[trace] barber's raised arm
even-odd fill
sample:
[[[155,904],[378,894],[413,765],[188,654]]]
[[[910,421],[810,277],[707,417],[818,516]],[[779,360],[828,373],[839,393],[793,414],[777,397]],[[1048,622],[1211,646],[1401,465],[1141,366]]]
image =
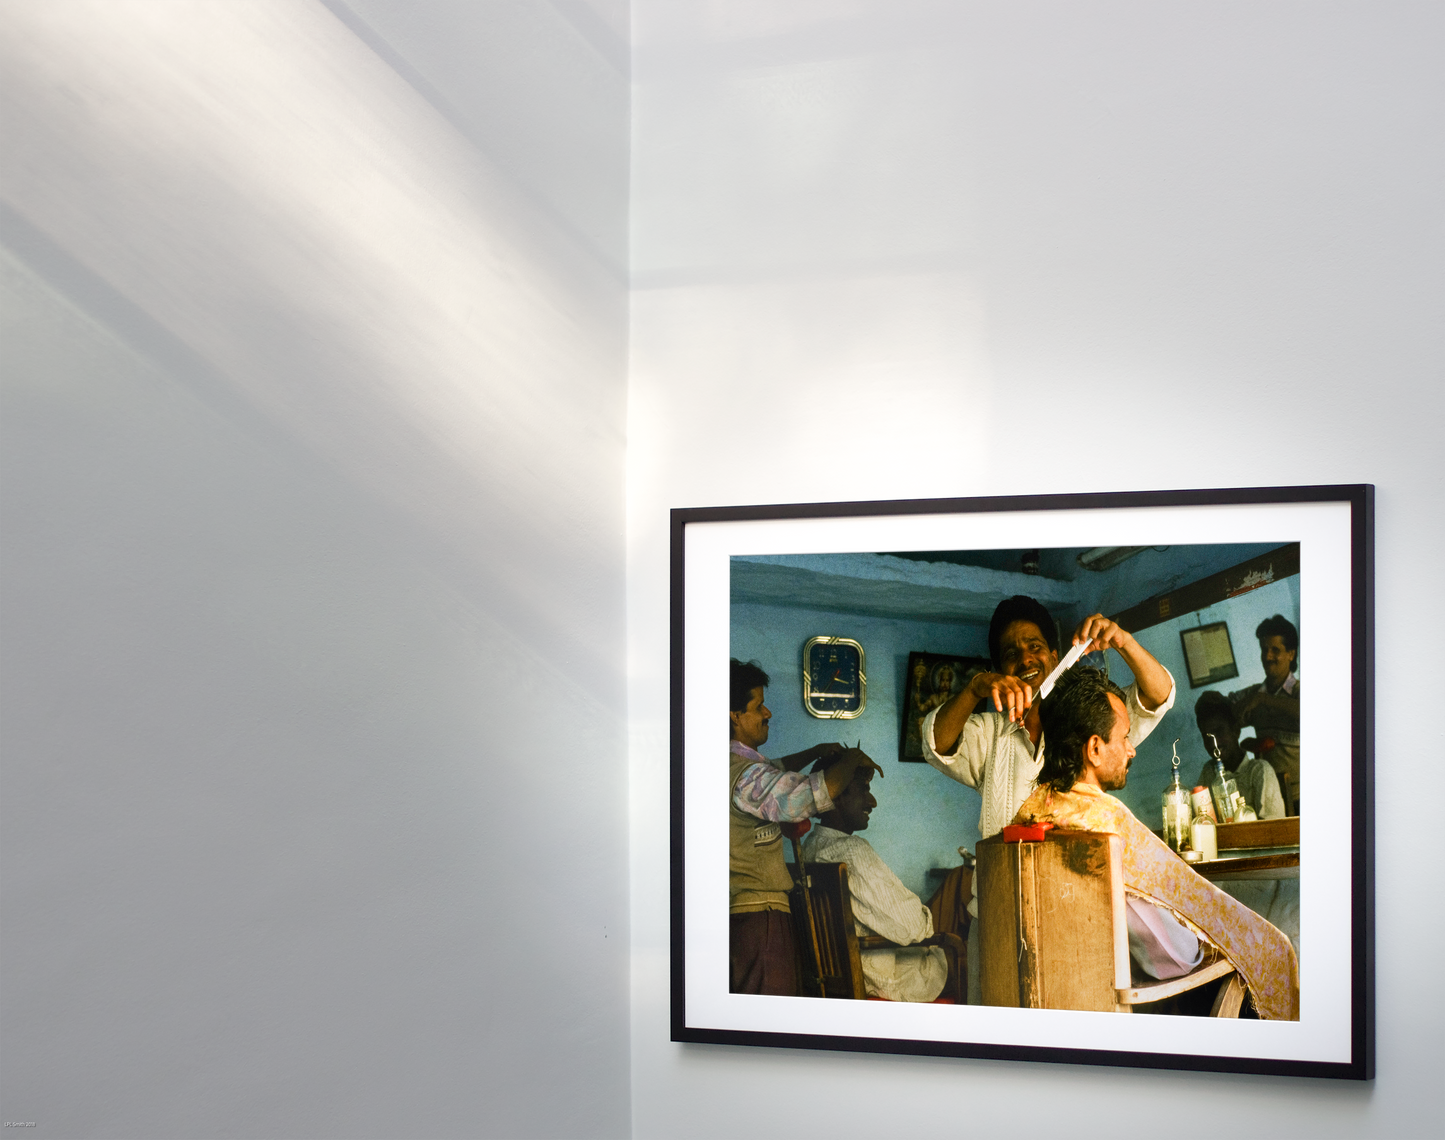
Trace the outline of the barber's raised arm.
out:
[[[1094,614],[1081,622],[1073,637],[1073,645],[1093,640],[1095,649],[1113,648],[1118,651],[1133,672],[1140,702],[1148,712],[1157,709],[1169,699],[1173,686],[1172,679],[1167,671],[1132,635],[1101,614]]]
[[[786,771],[799,771],[817,761],[837,752],[843,751],[846,746],[836,742],[825,742],[799,752],[779,758],[774,762],[782,765]]]
[[[933,727],[933,742],[935,750],[945,757],[954,751],[966,723],[981,702],[988,701],[996,711],[1006,712],[1011,720],[1021,720],[1032,700],[1033,688],[1011,676],[994,673],[979,673],[974,675],[966,687],[942,706],[935,717]]]

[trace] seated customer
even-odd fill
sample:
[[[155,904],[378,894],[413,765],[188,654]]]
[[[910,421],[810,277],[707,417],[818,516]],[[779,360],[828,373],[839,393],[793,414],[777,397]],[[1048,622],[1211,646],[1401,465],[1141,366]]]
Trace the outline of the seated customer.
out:
[[[1210,735],[1216,739],[1225,769],[1233,774],[1240,792],[1260,819],[1280,818],[1286,815],[1279,779],[1272,766],[1259,756],[1249,756],[1238,740],[1240,727],[1229,699],[1219,692],[1207,691],[1201,695],[1195,705],[1195,717],[1206,751],[1210,751]],[[1212,758],[1202,768],[1196,784],[1208,787],[1216,771]]]
[[[870,790],[873,769],[859,766],[847,787],[833,798],[833,808],[820,814],[819,823],[802,842],[803,858],[810,862],[846,863],[856,929],[860,935],[878,934],[901,945],[898,949],[863,950],[861,956],[866,994],[895,1001],[932,1002],[942,994],[950,973],[948,959],[942,947],[911,947],[935,934],[933,914],[917,895],[907,889],[858,831],[866,829],[877,802]],[[831,756],[815,764],[814,771],[828,768],[839,759]]]
[[[1098,670],[1076,667],[1064,674],[1039,710],[1047,745],[1037,788],[1021,805],[1015,823],[1051,822],[1060,828],[1118,834],[1122,841],[1123,873],[1126,896],[1153,907],[1205,938],[1228,958],[1245,984],[1261,1020],[1297,1020],[1299,1015],[1298,964],[1288,938],[1273,926],[1200,876],[1107,791],[1124,787],[1135,750],[1129,745],[1129,715],[1119,688]]]

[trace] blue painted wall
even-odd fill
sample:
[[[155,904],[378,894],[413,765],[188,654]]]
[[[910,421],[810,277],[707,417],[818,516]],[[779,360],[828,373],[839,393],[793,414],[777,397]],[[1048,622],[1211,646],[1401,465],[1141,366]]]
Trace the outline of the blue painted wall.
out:
[[[1160,794],[1170,780],[1171,741],[1179,737],[1181,781],[1193,782],[1208,757],[1193,718],[1193,707],[1201,694],[1211,689],[1227,693],[1265,680],[1253,631],[1264,618],[1279,612],[1299,627],[1299,575],[1295,575],[1243,595],[1136,632],[1136,639],[1172,673],[1178,690],[1174,708],[1141,747],[1131,770],[1129,784],[1117,794],[1150,827],[1160,826]],[[1240,677],[1191,690],[1179,631],[1218,621],[1227,621]],[[1109,654],[1110,675],[1117,683],[1128,684],[1133,674],[1117,654]]]
[[[874,779],[873,790],[879,803],[865,836],[906,885],[926,899],[935,887],[927,877],[927,868],[957,866],[959,845],[971,848],[978,840],[979,794],[921,762],[899,763],[900,693],[906,692],[905,673],[910,650],[987,657],[987,626],[898,620],[768,605],[736,604],[731,609],[731,653],[735,658],[757,661],[772,678],[765,701],[773,714],[766,754],[779,757],[827,740],[858,744],[881,765],[887,777]],[[802,647],[809,638],[821,635],[850,637],[864,645],[868,680],[866,711],[855,720],[833,721],[813,717],[803,707],[801,677]]]

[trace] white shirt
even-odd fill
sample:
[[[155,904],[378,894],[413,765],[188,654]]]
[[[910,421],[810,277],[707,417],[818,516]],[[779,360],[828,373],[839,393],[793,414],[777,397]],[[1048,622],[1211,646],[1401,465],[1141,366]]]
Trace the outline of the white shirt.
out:
[[[855,923],[859,935],[877,934],[905,946],[934,935],[932,914],[915,893],[908,890],[865,839],[818,824],[803,840],[803,854],[806,861],[846,863]],[[930,1002],[939,996],[947,980],[947,959],[942,947],[865,950],[861,955],[866,993],[895,1001]]]
[[[933,730],[939,707],[928,714],[921,726],[923,750],[928,763],[951,778],[980,791],[982,799],[979,828],[981,838],[991,837],[1012,821],[1023,801],[1032,793],[1043,762],[1044,738],[1042,731],[1035,747],[1023,726],[991,708],[971,715],[966,721],[954,753],[946,757],[936,750]],[[1171,674],[1169,696],[1155,711],[1146,710],[1140,701],[1135,682],[1124,688],[1126,706],[1130,716],[1129,743],[1137,748],[1172,707],[1177,692]]]

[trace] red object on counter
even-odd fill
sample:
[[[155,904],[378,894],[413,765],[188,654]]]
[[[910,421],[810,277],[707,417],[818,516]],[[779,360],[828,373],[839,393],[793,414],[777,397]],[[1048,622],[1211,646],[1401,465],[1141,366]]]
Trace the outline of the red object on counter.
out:
[[[1039,842],[1044,840],[1046,832],[1056,826],[1051,822],[1043,822],[1035,824],[1016,824],[1006,825],[1002,830],[1004,843]]]

